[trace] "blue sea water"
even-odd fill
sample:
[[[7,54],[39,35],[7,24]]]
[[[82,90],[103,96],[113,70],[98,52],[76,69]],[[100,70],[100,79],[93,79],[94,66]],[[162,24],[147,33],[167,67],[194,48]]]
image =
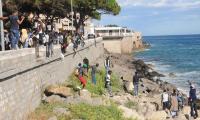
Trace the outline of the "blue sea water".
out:
[[[175,35],[171,36],[151,36],[143,37],[144,40],[151,44],[151,48],[148,49],[142,52],[139,52],[135,54],[136,58],[142,59],[147,63],[153,64],[155,69],[166,75],[166,77],[162,78],[161,79],[175,85],[180,89],[185,91],[189,91],[189,86],[187,81],[189,80],[193,82],[198,90],[200,91],[200,35]],[[169,73],[174,73],[176,77],[171,77],[170,78]]]

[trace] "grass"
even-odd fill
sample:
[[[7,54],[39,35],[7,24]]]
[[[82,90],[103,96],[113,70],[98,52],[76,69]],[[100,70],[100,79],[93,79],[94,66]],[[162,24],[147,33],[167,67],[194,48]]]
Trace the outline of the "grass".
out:
[[[71,104],[70,109],[72,112],[73,116],[77,116],[76,117],[75,119],[92,120],[123,120],[122,113],[115,105],[107,106],[93,106],[85,104],[81,104],[77,105],[72,105]]]
[[[38,108],[37,107],[35,111],[28,116],[28,120],[48,120],[50,117],[55,116],[56,116],[53,112],[53,109],[57,107],[67,108],[67,105],[62,103],[50,103],[52,104],[45,103],[41,103],[39,107]],[[60,115],[62,116],[57,116],[58,118],[60,120],[70,120],[70,116]]]
[[[53,116],[57,116],[58,120],[69,120],[74,119],[91,120],[135,120],[130,118],[128,119],[124,118],[121,110],[119,110],[115,104],[111,104],[110,106],[104,106],[102,105],[98,106],[94,106],[87,104],[82,104],[84,103],[78,104],[73,104],[69,105],[61,103],[52,103],[50,104],[46,103],[42,103],[30,116],[29,114],[28,120],[47,120],[51,117]],[[64,115],[58,116],[57,115],[53,113],[53,109],[57,107],[59,107],[68,109],[71,113],[71,115],[69,116]]]
[[[131,101],[127,101],[125,104],[126,107],[132,109],[137,109],[138,105],[136,102]]]
[[[87,81],[86,88],[89,91],[93,94],[100,95],[106,94],[104,93],[106,92],[105,85],[105,74],[106,76],[105,70],[101,69],[96,75],[97,84],[96,85],[92,84],[91,73],[91,71],[89,71],[88,79],[87,77],[85,77]],[[122,90],[122,86],[119,78],[114,74],[111,75],[111,80],[112,88],[113,92],[118,92]],[[77,86],[81,86],[80,82],[77,77],[73,74],[72,74],[69,79],[69,81],[68,81],[71,87],[75,90],[76,90]]]

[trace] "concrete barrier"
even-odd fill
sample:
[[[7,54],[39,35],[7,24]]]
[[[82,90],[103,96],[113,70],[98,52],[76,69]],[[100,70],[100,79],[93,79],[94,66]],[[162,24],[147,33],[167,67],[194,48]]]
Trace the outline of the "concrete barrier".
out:
[[[95,43],[94,40],[95,39],[87,40],[84,48],[79,48],[77,54],[73,54],[72,45],[70,45],[65,56],[63,62],[60,57],[60,47],[55,45],[54,52],[54,56],[50,58],[45,58],[45,48],[40,48],[40,57],[36,59],[35,53],[35,49],[24,49],[16,51],[10,51],[0,52],[0,111],[0,120],[25,120],[28,114],[32,111],[40,104],[41,98],[41,94],[45,87],[52,84],[61,83],[67,80],[70,75],[79,62],[81,62],[86,56],[90,61],[94,61],[102,55],[104,50],[102,42],[102,38],[97,38]]]

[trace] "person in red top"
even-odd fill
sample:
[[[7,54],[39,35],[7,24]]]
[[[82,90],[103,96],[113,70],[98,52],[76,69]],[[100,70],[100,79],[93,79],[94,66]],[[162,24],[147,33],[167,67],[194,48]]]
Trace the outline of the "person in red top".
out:
[[[77,76],[80,81],[82,85],[82,89],[84,89],[86,85],[87,81],[83,76],[84,75],[83,68],[81,63],[79,63],[78,68],[78,76]]]

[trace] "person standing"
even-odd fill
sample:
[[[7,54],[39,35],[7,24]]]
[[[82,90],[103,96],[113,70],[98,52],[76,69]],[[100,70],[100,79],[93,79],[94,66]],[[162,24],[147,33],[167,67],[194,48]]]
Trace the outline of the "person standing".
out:
[[[176,91],[174,88],[171,98],[171,108],[170,109],[172,117],[173,118],[179,114],[177,114],[178,110],[178,100],[176,92]]]
[[[16,10],[8,17],[0,17],[0,20],[5,20],[9,19],[11,25],[10,30],[10,37],[11,45],[11,49],[15,49],[14,50],[18,49],[18,42],[20,38],[19,25],[22,24],[23,20],[24,22],[25,17],[23,16],[21,16],[21,20],[19,20],[18,15],[18,11]]]
[[[110,56],[109,56],[105,59],[104,64],[106,70],[106,74],[108,74],[108,72],[110,69],[111,65]]]
[[[196,90],[195,86],[192,84],[191,83],[189,94],[189,99],[191,110],[191,116],[195,118],[199,117],[198,116],[197,106],[196,101],[197,101]]]
[[[134,77],[133,75],[133,80],[134,90],[133,94],[134,96],[138,96],[138,91],[139,87],[138,89],[139,85],[139,79],[140,79],[137,71],[136,70]]]
[[[105,87],[106,87],[108,92],[111,98],[112,97],[113,97],[111,85],[111,77],[112,71],[109,70],[107,75],[106,76]]]
[[[87,81],[86,80],[83,76],[84,74],[83,70],[82,65],[80,62],[78,65],[78,76],[77,76],[80,81],[82,85],[82,89],[84,89],[86,85]]]
[[[164,90],[161,96],[161,101],[163,108],[163,110],[167,113],[167,117],[170,118],[169,103],[170,105],[170,96],[168,92],[166,91],[168,90]]]
[[[92,83],[96,85],[96,77],[97,67],[99,66],[98,62],[96,65],[91,66],[91,73],[92,79]]]
[[[166,90],[164,90],[161,96],[161,101],[163,106],[163,110],[167,111],[169,104],[169,95]]]

